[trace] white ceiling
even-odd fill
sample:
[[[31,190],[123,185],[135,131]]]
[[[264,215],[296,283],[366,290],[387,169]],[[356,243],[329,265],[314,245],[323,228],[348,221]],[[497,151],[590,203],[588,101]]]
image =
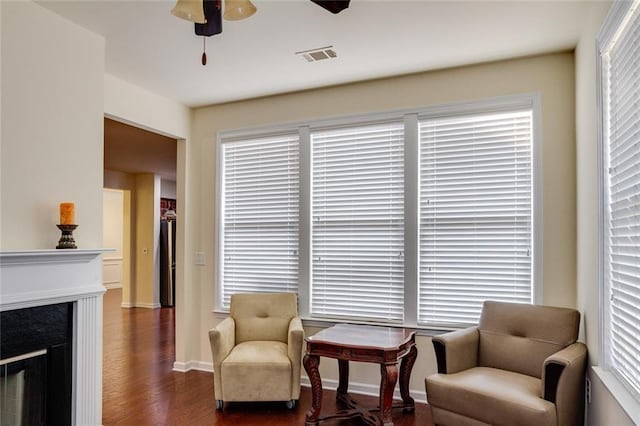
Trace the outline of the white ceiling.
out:
[[[308,0],[252,0],[259,10],[245,21],[223,21],[223,33],[207,39],[208,66],[200,65],[203,40],[194,34],[193,25],[170,14],[174,1],[157,0],[135,1],[112,0],[108,1],[83,0],[65,1],[41,0],[40,4],[94,32],[104,35],[106,42],[106,72],[189,106],[198,106],[395,75],[570,49],[577,43],[586,6],[584,1],[503,1],[351,0],[349,8],[335,15]],[[338,58],[309,63],[294,53],[331,45],[337,50]]]

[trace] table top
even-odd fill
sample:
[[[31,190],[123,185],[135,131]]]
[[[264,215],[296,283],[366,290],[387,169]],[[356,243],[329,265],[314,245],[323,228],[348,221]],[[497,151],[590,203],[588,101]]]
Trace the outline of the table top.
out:
[[[396,349],[413,338],[415,331],[409,329],[364,325],[339,324],[322,330],[316,334],[305,338],[306,341],[312,343],[325,343],[335,345],[341,345],[356,348],[356,347],[382,349]]]

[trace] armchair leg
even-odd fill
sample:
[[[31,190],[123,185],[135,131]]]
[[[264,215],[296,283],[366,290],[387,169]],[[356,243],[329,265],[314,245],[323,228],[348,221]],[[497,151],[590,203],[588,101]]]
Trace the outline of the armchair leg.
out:
[[[222,410],[223,408],[223,404],[224,406],[223,400],[216,400],[216,409],[218,410]]]
[[[286,405],[287,409],[292,410],[296,405],[296,401],[294,400],[288,400],[290,401],[286,401]]]

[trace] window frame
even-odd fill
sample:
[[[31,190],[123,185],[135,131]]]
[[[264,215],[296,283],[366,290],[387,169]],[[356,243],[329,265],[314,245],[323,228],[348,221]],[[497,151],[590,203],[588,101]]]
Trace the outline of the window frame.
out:
[[[405,236],[404,225],[404,188],[405,184],[404,151],[405,141],[403,117],[388,121],[378,121],[365,124],[353,123],[347,126],[338,126],[310,129],[311,161],[311,210],[313,214],[310,234],[312,259],[310,273],[311,302],[309,304],[310,311],[317,310],[314,318],[346,320],[352,319],[393,324],[403,323],[404,313],[404,240]],[[315,274],[321,275],[323,261],[319,259],[322,251],[330,257],[336,257],[335,247],[324,250],[322,242],[327,242],[324,232],[332,230],[342,233],[348,229],[357,234],[361,224],[351,224],[345,228],[344,223],[338,224],[328,211],[322,212],[322,208],[337,201],[330,190],[321,183],[323,174],[322,170],[342,166],[345,157],[349,158],[347,167],[352,167],[352,161],[363,161],[362,157],[370,157],[371,152],[363,155],[361,150],[355,149],[358,145],[374,143],[378,149],[384,149],[384,154],[372,153],[377,165],[381,161],[389,162],[383,168],[375,170],[375,176],[365,174],[355,181],[348,178],[341,180],[339,185],[343,191],[351,192],[362,183],[375,181],[374,185],[378,185],[380,179],[385,179],[387,184],[393,183],[397,185],[392,189],[384,187],[386,191],[384,195],[388,203],[391,198],[402,201],[402,207],[391,208],[385,203],[379,204],[378,216],[371,225],[379,231],[383,229],[395,234],[398,252],[391,250],[378,239],[373,242],[379,250],[388,250],[388,262],[382,268],[384,272],[377,268],[367,271],[380,279],[389,274],[402,273],[395,281],[397,291],[402,293],[393,305],[400,318],[395,318],[389,310],[376,321],[375,312],[383,308],[386,303],[385,298],[375,298],[368,304],[358,304],[358,297],[366,298],[367,294],[364,288],[374,291],[386,291],[381,288],[389,289],[386,278],[380,286],[365,284],[358,285],[342,293],[338,303],[331,302],[327,289],[336,285],[329,279],[319,279],[314,283]],[[356,304],[370,315],[357,314],[346,318],[335,312],[343,310],[340,305],[349,299],[354,302],[348,306],[356,311]],[[368,261],[372,253],[364,254],[370,246],[361,251],[346,248],[347,258],[352,255],[361,261]],[[325,271],[337,273],[336,269],[348,270],[355,265],[344,258],[340,258],[349,265],[338,266],[330,260]],[[340,214],[341,218],[348,217],[347,221],[351,223],[353,219],[347,215],[355,213],[341,205]],[[347,271],[344,283],[353,281],[358,282],[361,278],[357,274],[349,276]],[[389,225],[391,211],[395,211],[400,219],[392,220],[394,226]],[[359,209],[364,206],[356,201],[353,205],[360,215],[364,213]],[[374,137],[374,141],[362,139],[363,132],[369,137]],[[335,175],[327,174],[328,180],[335,182]],[[327,296],[329,300],[324,304],[322,295]],[[341,137],[349,139],[353,143],[346,143]],[[400,149],[388,149],[391,144]],[[389,176],[389,172],[396,170],[393,177]],[[319,298],[314,305],[314,294]],[[356,169],[356,175],[365,169]],[[402,254],[398,257],[394,256],[397,252]],[[347,177],[341,173],[340,178]],[[340,156],[340,160],[336,160],[336,156]],[[344,198],[339,203],[344,204]],[[358,153],[354,155],[349,151]],[[328,156],[322,156],[328,152]]]
[[[219,211],[220,225],[217,233],[220,235],[218,253],[224,253],[225,219],[225,206],[223,202],[225,195],[225,189],[226,183],[225,179],[226,173],[224,153],[226,143],[232,144],[235,143],[243,144],[245,143],[254,144],[258,141],[265,142],[272,139],[271,143],[278,139],[286,140],[287,136],[297,138],[298,150],[298,168],[299,166],[299,143],[300,145],[299,133],[291,129],[288,131],[283,131],[255,134],[251,136],[246,136],[240,140],[231,138],[225,142],[219,144],[219,164],[218,169],[220,176],[218,181],[219,195]],[[221,256],[216,265],[219,282],[222,282],[225,274],[225,258]],[[220,290],[217,294],[217,305],[223,309],[228,309],[224,306],[225,292]],[[298,191],[300,191],[299,182],[299,172],[298,175]],[[300,217],[299,205],[298,207],[298,221]],[[300,235],[299,226],[298,227],[298,235]],[[296,286],[300,283],[298,278]]]
[[[491,177],[494,181],[501,178],[496,173],[493,167],[498,167],[502,171],[522,172],[526,170],[531,176],[527,181],[527,198],[531,203],[526,212],[518,213],[518,217],[525,217],[529,221],[525,229],[532,230],[528,235],[527,247],[519,247],[522,251],[510,251],[509,264],[513,266],[517,253],[524,253],[525,248],[529,259],[527,262],[529,278],[521,283],[527,282],[526,286],[528,293],[525,301],[518,297],[522,303],[534,303],[536,295],[530,285],[533,280],[534,264],[530,254],[535,252],[534,247],[534,193],[534,145],[535,141],[533,117],[535,113],[530,105],[523,105],[519,108],[515,106],[495,111],[468,111],[464,114],[456,113],[444,116],[434,116],[419,117],[420,131],[420,142],[427,149],[419,154],[425,161],[438,155],[443,160],[450,155],[458,160],[449,167],[454,169],[456,173],[464,173],[465,178],[474,173],[468,167],[469,161],[473,160],[474,167],[479,167],[482,171],[481,175],[489,172],[486,167],[490,163]],[[423,269],[428,265],[433,266],[447,276],[460,273],[456,268],[458,265],[452,267],[446,264],[440,263],[440,255],[436,253],[436,258],[427,260],[429,256],[422,258],[423,253],[429,252],[430,244],[438,241],[446,245],[453,241],[448,239],[452,237],[451,230],[442,226],[442,222],[437,219],[438,214],[451,215],[450,207],[447,203],[447,196],[452,196],[459,188],[453,188],[447,184],[446,179],[441,185],[437,179],[431,181],[428,176],[442,171],[437,168],[431,169],[425,165],[420,171],[420,182],[428,185],[420,190],[419,204],[420,212],[429,215],[427,207],[423,205],[423,195],[437,201],[431,209],[432,220],[421,220],[419,232],[419,238],[427,244],[419,249],[418,262],[425,275],[420,277],[422,282],[418,282],[418,291],[426,294],[439,291],[455,291],[455,286],[449,285],[445,282],[434,285],[428,277],[430,274]],[[448,146],[443,151],[456,150],[461,142],[471,149],[469,144],[477,145],[477,131],[488,128],[484,126],[488,126],[492,130],[484,135],[489,140],[492,148],[501,150],[498,155],[507,154],[503,164],[495,165],[496,156],[485,159],[482,155],[477,157],[473,156],[474,150],[454,154],[441,152],[440,142]],[[443,314],[432,315],[431,321],[423,319],[422,323],[428,324],[437,323],[443,327],[454,326],[461,324],[473,325],[478,322],[470,319],[465,322],[460,317],[479,317],[481,305],[471,297],[464,296],[458,301],[466,306],[454,312],[459,319],[448,321]],[[516,121],[526,121],[526,126],[517,128],[518,130],[529,131],[528,138],[530,145],[515,144],[511,138],[516,135],[511,128],[504,133],[509,135],[507,139],[495,138],[494,132],[499,131],[497,126],[504,126],[507,121],[509,126],[514,126]],[[456,206],[457,219],[464,218],[462,225],[473,226],[478,225],[482,229],[484,225],[475,214],[474,205],[465,204],[467,201],[461,201],[465,207]],[[447,132],[452,122],[458,131],[464,131],[473,132],[474,136],[466,139],[462,136],[453,140],[446,141],[447,137],[441,138],[437,133],[441,131]],[[508,215],[508,220],[506,217],[502,219],[502,223],[508,223],[515,217],[511,210],[514,206],[513,202],[507,203],[509,208],[503,207],[498,213],[495,205],[490,208],[477,206],[480,209],[484,209],[485,215],[489,209],[492,215]],[[473,278],[467,277],[463,274],[456,278],[470,286],[474,280],[491,278],[500,281],[499,274],[489,277],[487,272],[482,272],[475,269]],[[422,311],[422,302],[434,303],[433,307],[446,306],[448,304],[438,305],[437,298],[433,299],[419,294],[419,300],[418,315],[424,314],[428,316],[429,309]],[[488,292],[495,291],[500,287],[504,293],[504,288],[491,281],[487,281],[486,285],[482,287],[480,298],[485,298]],[[470,261],[473,266],[478,265],[478,259],[470,260],[474,257],[468,251],[456,253],[461,256],[460,263],[465,264]],[[435,230],[441,237],[427,238],[420,233],[429,229]],[[438,193],[422,193],[422,189],[429,188],[429,183],[439,188]],[[499,235],[491,235],[490,239],[493,243],[506,237]],[[529,165],[522,168],[517,166],[519,160],[530,161]],[[482,237],[472,231],[468,231],[474,236],[469,241],[470,246],[474,245],[476,236]],[[518,153],[523,146],[529,149],[528,155],[523,156]],[[515,180],[500,181],[506,185],[513,185]],[[423,133],[423,128],[431,128],[432,134]],[[480,175],[480,181],[480,185],[487,185]],[[448,306],[455,306],[458,302],[450,302]],[[463,164],[458,161],[466,161],[464,168],[460,169]],[[517,191],[508,193],[511,196],[516,195]],[[496,196],[496,191],[492,190],[491,195]],[[492,248],[487,246],[487,251],[491,252]],[[513,151],[517,146],[519,147],[518,152]],[[486,194],[479,195],[481,200]],[[455,178],[462,178],[457,174]],[[472,217],[465,217],[471,213]],[[495,261],[501,264],[499,260],[493,259]],[[493,221],[491,225],[497,225]],[[497,296],[494,300],[500,300]],[[504,297],[509,297],[505,293]],[[447,192],[451,190],[455,192]]]
[[[608,278],[609,268],[608,256],[609,248],[607,242],[609,235],[609,179],[608,175],[609,129],[609,111],[605,104],[608,102],[608,69],[605,57],[612,44],[624,29],[627,18],[632,16],[634,8],[640,8],[640,0],[632,1],[617,1],[613,3],[596,39],[596,73],[597,141],[598,207],[598,270],[599,344],[598,351],[604,369],[593,368],[597,375],[604,381],[628,414],[632,413],[640,407],[640,393],[613,367],[610,339],[611,334],[610,305],[609,292],[610,286]]]
[[[341,322],[358,323],[432,330],[449,330],[453,328],[417,324],[418,310],[417,301],[419,278],[419,186],[420,172],[418,119],[507,111],[511,109],[532,108],[532,174],[532,244],[532,291],[534,303],[541,303],[543,294],[542,167],[541,102],[539,93],[525,93],[497,97],[377,113],[360,114],[275,124],[242,129],[218,131],[216,143],[216,208],[214,245],[215,273],[215,298],[213,312],[222,316],[229,312],[221,306],[220,291],[222,284],[219,265],[222,260],[222,188],[222,144],[239,139],[298,130],[300,139],[300,213],[299,228],[300,232],[298,297],[299,313],[307,325],[323,326]],[[357,126],[396,119],[404,120],[405,132],[405,195],[404,204],[405,232],[404,245],[405,249],[404,292],[404,320],[402,324],[371,321],[360,321],[350,318],[339,319],[315,318],[310,315],[311,260],[311,132],[315,130],[351,125]],[[462,324],[457,329],[466,326]]]

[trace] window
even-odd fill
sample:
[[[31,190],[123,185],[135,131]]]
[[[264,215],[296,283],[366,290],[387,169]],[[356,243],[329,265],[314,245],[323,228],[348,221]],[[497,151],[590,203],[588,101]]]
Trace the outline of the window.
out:
[[[404,302],[404,264],[403,260],[404,242],[404,139],[403,135],[404,123],[400,122],[341,128],[312,132],[312,247],[311,312],[314,317],[356,317],[360,319],[402,322]]]
[[[477,323],[483,303],[486,299],[515,302],[532,303],[532,297],[532,110],[429,119],[420,120],[420,247],[419,322],[426,324],[442,324]]]
[[[298,291],[300,315],[306,318],[446,328],[462,327],[477,322],[482,303],[486,299],[522,302],[535,301],[536,260],[542,258],[534,237],[537,203],[536,135],[537,96],[527,95],[425,109],[293,124],[289,126],[224,133],[220,135],[221,190],[218,253],[219,265],[217,309],[226,310],[230,294],[242,291]]]
[[[608,368],[640,399],[640,73],[640,1],[633,2],[616,2],[612,8],[599,39],[601,70],[601,103],[602,107],[601,140],[602,155],[601,159],[602,225],[601,269],[602,273],[602,307],[605,327],[603,335],[605,360]]]
[[[240,141],[228,141],[221,146],[223,159],[222,206],[222,233],[221,290],[221,306],[228,308],[231,293],[261,291],[274,292],[279,291],[296,292],[298,287],[299,189],[299,141],[297,133],[245,139]]]

